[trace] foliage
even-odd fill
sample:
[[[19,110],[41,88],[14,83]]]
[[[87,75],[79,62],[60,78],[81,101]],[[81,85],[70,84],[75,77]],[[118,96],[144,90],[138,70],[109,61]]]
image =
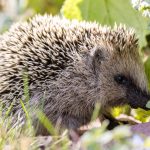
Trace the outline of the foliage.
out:
[[[132,4],[134,8],[142,12],[143,16],[150,17],[150,0],[132,0]]]
[[[145,35],[149,33],[149,32],[147,29],[147,19],[141,16],[140,13],[133,9],[129,0],[123,1],[125,0],[95,0],[93,3],[93,0],[78,0],[78,4],[76,0],[76,4],[74,1],[74,0],[66,0],[66,1],[63,6],[61,11],[64,16],[70,19],[74,19],[75,18],[81,20],[94,21],[98,21],[100,24],[107,25],[105,24],[113,26],[115,22],[116,23],[118,24],[121,23],[125,24],[128,26],[135,28],[140,38],[140,43],[142,47],[145,43]],[[75,12],[71,11],[75,8],[76,10],[75,14],[72,14]]]
[[[58,135],[58,134],[53,137],[35,137],[35,130],[32,126],[32,121],[31,123],[29,117],[23,127],[22,125],[19,126],[15,126],[13,123],[13,119],[14,119],[11,115],[5,116],[5,115],[1,113],[0,116],[0,149],[3,150],[36,150],[43,149],[43,147],[47,147],[48,149],[57,150],[55,149],[67,150],[70,144],[70,142],[67,135],[67,132],[65,131],[61,134]],[[2,112],[2,110],[0,107],[0,112]]]
[[[63,4],[61,11],[63,16],[67,17],[69,19],[75,19],[82,20],[81,12],[79,7],[78,6],[82,1],[83,0],[79,0],[73,1],[67,0],[64,2],[64,6]]]
[[[116,127],[114,130],[110,131],[106,131],[104,127],[105,125],[105,123],[104,123],[101,128],[95,129],[92,130],[86,133],[82,136],[80,142],[79,140],[78,146],[82,149],[89,150],[87,149],[96,150],[98,149],[103,150],[148,150],[150,145],[150,139],[147,138],[146,141],[144,137],[143,138],[136,134],[133,135],[129,127],[128,126],[124,126]]]
[[[1,18],[0,27],[0,32],[4,32],[6,30],[15,22],[20,21],[18,20],[23,20],[27,19],[35,14],[39,13],[42,14],[46,13],[50,13],[54,15],[58,14],[64,0],[29,0],[0,0],[0,20]]]
[[[40,14],[46,13],[57,14],[59,11],[64,0],[41,0],[43,1],[39,0],[28,0],[27,8],[29,8],[35,11],[35,13],[42,13]]]

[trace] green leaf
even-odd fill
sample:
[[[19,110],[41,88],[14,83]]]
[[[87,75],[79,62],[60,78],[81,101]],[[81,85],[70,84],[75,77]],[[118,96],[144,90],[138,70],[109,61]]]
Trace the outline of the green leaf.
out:
[[[148,58],[144,65],[145,65],[145,72],[147,76],[149,85],[149,89],[150,87],[150,58]]]
[[[62,14],[66,17],[70,19],[76,18],[77,19],[81,20],[81,19],[89,21],[97,21],[101,24],[103,25],[105,24],[110,25],[114,25],[114,23],[120,24],[121,23],[126,24],[127,26],[135,28],[138,36],[140,39],[140,46],[142,46],[146,44],[145,41],[145,35],[149,32],[147,28],[148,22],[147,24],[148,19],[141,16],[141,14],[137,11],[133,9],[131,4],[130,1],[130,0],[98,0],[75,0],[77,1],[71,0],[66,0],[63,6],[62,10]]]
[[[146,105],[147,108],[150,108],[150,101],[148,101]]]
[[[27,101],[28,103],[30,98],[29,97],[29,83],[28,79],[29,81],[27,72],[24,72],[23,77],[24,93],[26,103]]]
[[[47,117],[43,112],[39,110],[37,113],[37,116],[39,120],[42,124],[47,130],[51,135],[57,135],[57,132],[52,124]]]
[[[100,109],[100,105],[101,107],[100,103],[96,103],[93,113],[91,119],[91,121],[93,121],[97,119],[99,115]]]

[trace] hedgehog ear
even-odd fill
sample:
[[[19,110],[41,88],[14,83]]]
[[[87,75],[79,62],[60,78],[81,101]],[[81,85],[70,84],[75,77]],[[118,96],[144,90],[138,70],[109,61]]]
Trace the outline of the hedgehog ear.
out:
[[[91,50],[92,64],[94,68],[98,66],[100,66],[101,62],[104,60],[105,60],[104,50],[105,52],[104,48],[100,47],[95,47]]]

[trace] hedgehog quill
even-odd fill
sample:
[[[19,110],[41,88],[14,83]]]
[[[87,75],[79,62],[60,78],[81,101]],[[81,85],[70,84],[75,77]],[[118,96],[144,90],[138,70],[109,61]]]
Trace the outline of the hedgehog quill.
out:
[[[113,28],[105,26],[103,27],[96,23],[88,22],[83,21],[79,22],[75,20],[70,21],[66,19],[62,19],[58,17],[54,17],[46,15],[42,16],[38,15],[27,22],[18,23],[13,25],[8,32],[4,33],[0,38],[0,98],[7,107],[15,100],[12,112],[15,115],[21,114],[23,120],[26,119],[20,104],[20,99],[22,99],[25,104],[23,88],[23,78],[24,70],[26,70],[28,75],[30,100],[28,105],[35,109],[35,110],[41,108],[51,122],[55,125],[60,118],[62,127],[75,129],[88,123],[91,118],[95,104],[100,102],[102,111],[100,115],[113,121],[111,117],[109,117],[109,109],[115,106],[119,106],[127,104],[134,108],[141,108],[146,109],[146,104],[150,98],[147,86],[147,80],[144,72],[144,68],[138,52],[138,41],[133,30],[121,25]],[[33,126],[37,124],[38,120],[36,116],[36,111],[32,111]],[[39,134],[43,134],[47,131],[40,125],[37,131]]]

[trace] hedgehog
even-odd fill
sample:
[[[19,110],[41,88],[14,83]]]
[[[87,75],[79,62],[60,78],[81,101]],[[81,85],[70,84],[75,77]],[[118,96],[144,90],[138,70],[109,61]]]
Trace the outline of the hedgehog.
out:
[[[138,40],[133,29],[131,28],[127,29],[126,25],[114,25],[114,27],[102,26],[95,22],[90,22],[73,20],[69,20],[57,16],[43,15],[45,16],[38,15],[27,21],[14,24],[11,28],[0,37],[0,98],[6,109],[13,103],[12,114],[17,118],[16,116],[22,116],[22,122],[26,120],[20,101],[20,98],[25,106],[29,108],[33,122],[33,126],[36,126],[39,121],[36,111],[41,110],[51,122],[55,126],[59,121],[61,128],[76,129],[90,122],[96,103],[100,104],[101,108],[98,117],[109,119],[111,125],[111,122],[117,124],[110,114],[110,109],[116,106],[129,105],[133,108],[139,108],[147,109],[146,104],[150,97],[148,90],[147,80],[142,62],[138,50]],[[27,103],[24,91],[24,74],[27,74],[28,78],[29,101]],[[44,134],[47,132],[44,128],[42,124],[40,124],[37,129],[37,134]]]

